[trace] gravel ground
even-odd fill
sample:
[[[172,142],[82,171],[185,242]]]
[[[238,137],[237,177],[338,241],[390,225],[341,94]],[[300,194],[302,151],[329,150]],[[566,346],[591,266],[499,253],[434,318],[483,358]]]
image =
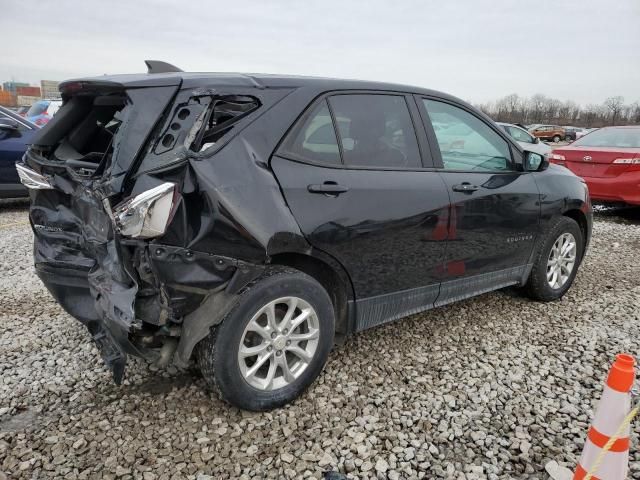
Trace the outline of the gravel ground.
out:
[[[571,468],[576,462],[609,364],[617,352],[639,353],[640,300],[640,214],[621,219],[614,214],[601,214],[595,224],[593,244],[573,288],[561,301],[550,304],[532,303],[508,289],[421,314],[353,336],[346,344],[335,349],[323,374],[302,398],[282,410],[260,414],[243,412],[225,405],[205,390],[204,381],[193,372],[153,371],[142,362],[130,361],[125,384],[118,388],[111,381],[86,331],[54,302],[34,274],[31,256],[32,239],[24,206],[0,205],[0,288],[3,292],[0,316],[0,478],[139,478],[148,479],[289,478],[321,478],[324,470],[337,470],[352,478],[450,478],[455,479],[548,478],[543,467],[551,458]],[[640,478],[640,452],[632,450],[631,477]],[[632,446],[639,440],[634,432]]]

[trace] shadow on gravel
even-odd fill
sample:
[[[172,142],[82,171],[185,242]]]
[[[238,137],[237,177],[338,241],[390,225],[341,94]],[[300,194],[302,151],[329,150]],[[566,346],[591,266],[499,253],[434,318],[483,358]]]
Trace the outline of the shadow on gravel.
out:
[[[170,377],[162,376],[156,376],[148,378],[142,383],[131,387],[131,393],[147,393],[153,395],[161,395],[169,393],[175,388],[181,388],[195,384],[198,378],[194,372],[188,371]]]
[[[27,407],[23,407],[14,415],[0,418],[0,433],[7,432],[14,432],[32,428],[38,425],[38,415]]]
[[[606,206],[596,205],[594,208],[594,220],[602,220],[615,223],[623,224],[640,225],[640,207],[636,206]]]

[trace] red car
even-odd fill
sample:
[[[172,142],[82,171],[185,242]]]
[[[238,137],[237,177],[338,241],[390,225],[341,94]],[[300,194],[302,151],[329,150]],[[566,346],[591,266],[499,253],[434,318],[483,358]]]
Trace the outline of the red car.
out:
[[[554,149],[550,155],[550,161],[566,167],[586,181],[592,200],[599,203],[617,203],[621,202],[633,205],[640,205],[640,126],[625,126],[623,127],[607,127],[596,130],[582,137],[570,145]]]

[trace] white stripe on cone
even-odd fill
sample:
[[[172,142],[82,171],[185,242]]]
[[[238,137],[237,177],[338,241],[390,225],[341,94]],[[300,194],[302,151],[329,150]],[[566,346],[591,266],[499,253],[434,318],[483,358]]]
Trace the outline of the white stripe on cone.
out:
[[[598,406],[595,417],[592,423],[593,427],[600,433],[609,437],[613,436],[630,410],[630,397],[629,393],[622,393],[612,389],[605,384],[602,397]],[[621,437],[623,438],[629,437],[629,428],[628,425]]]
[[[622,480],[626,479],[628,464],[628,451],[622,452],[613,452],[609,451],[605,455],[602,463],[595,474],[595,477],[602,480]],[[580,461],[580,465],[589,473],[601,449],[595,445],[587,438]]]

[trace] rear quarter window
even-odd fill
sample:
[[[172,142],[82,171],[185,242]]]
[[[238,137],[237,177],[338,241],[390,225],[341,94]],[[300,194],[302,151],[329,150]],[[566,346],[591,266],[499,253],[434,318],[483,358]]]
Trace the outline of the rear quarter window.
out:
[[[218,141],[229,132],[233,130],[235,124],[240,120],[256,110],[260,107],[260,103],[256,98],[249,96],[233,95],[235,96],[215,97],[212,98],[208,107],[201,115],[199,119],[200,123],[197,125],[198,131],[192,136],[193,140],[189,146],[190,151],[200,152],[215,146]],[[177,115],[180,116],[182,112],[178,111]],[[165,142],[165,138],[160,141]]]

